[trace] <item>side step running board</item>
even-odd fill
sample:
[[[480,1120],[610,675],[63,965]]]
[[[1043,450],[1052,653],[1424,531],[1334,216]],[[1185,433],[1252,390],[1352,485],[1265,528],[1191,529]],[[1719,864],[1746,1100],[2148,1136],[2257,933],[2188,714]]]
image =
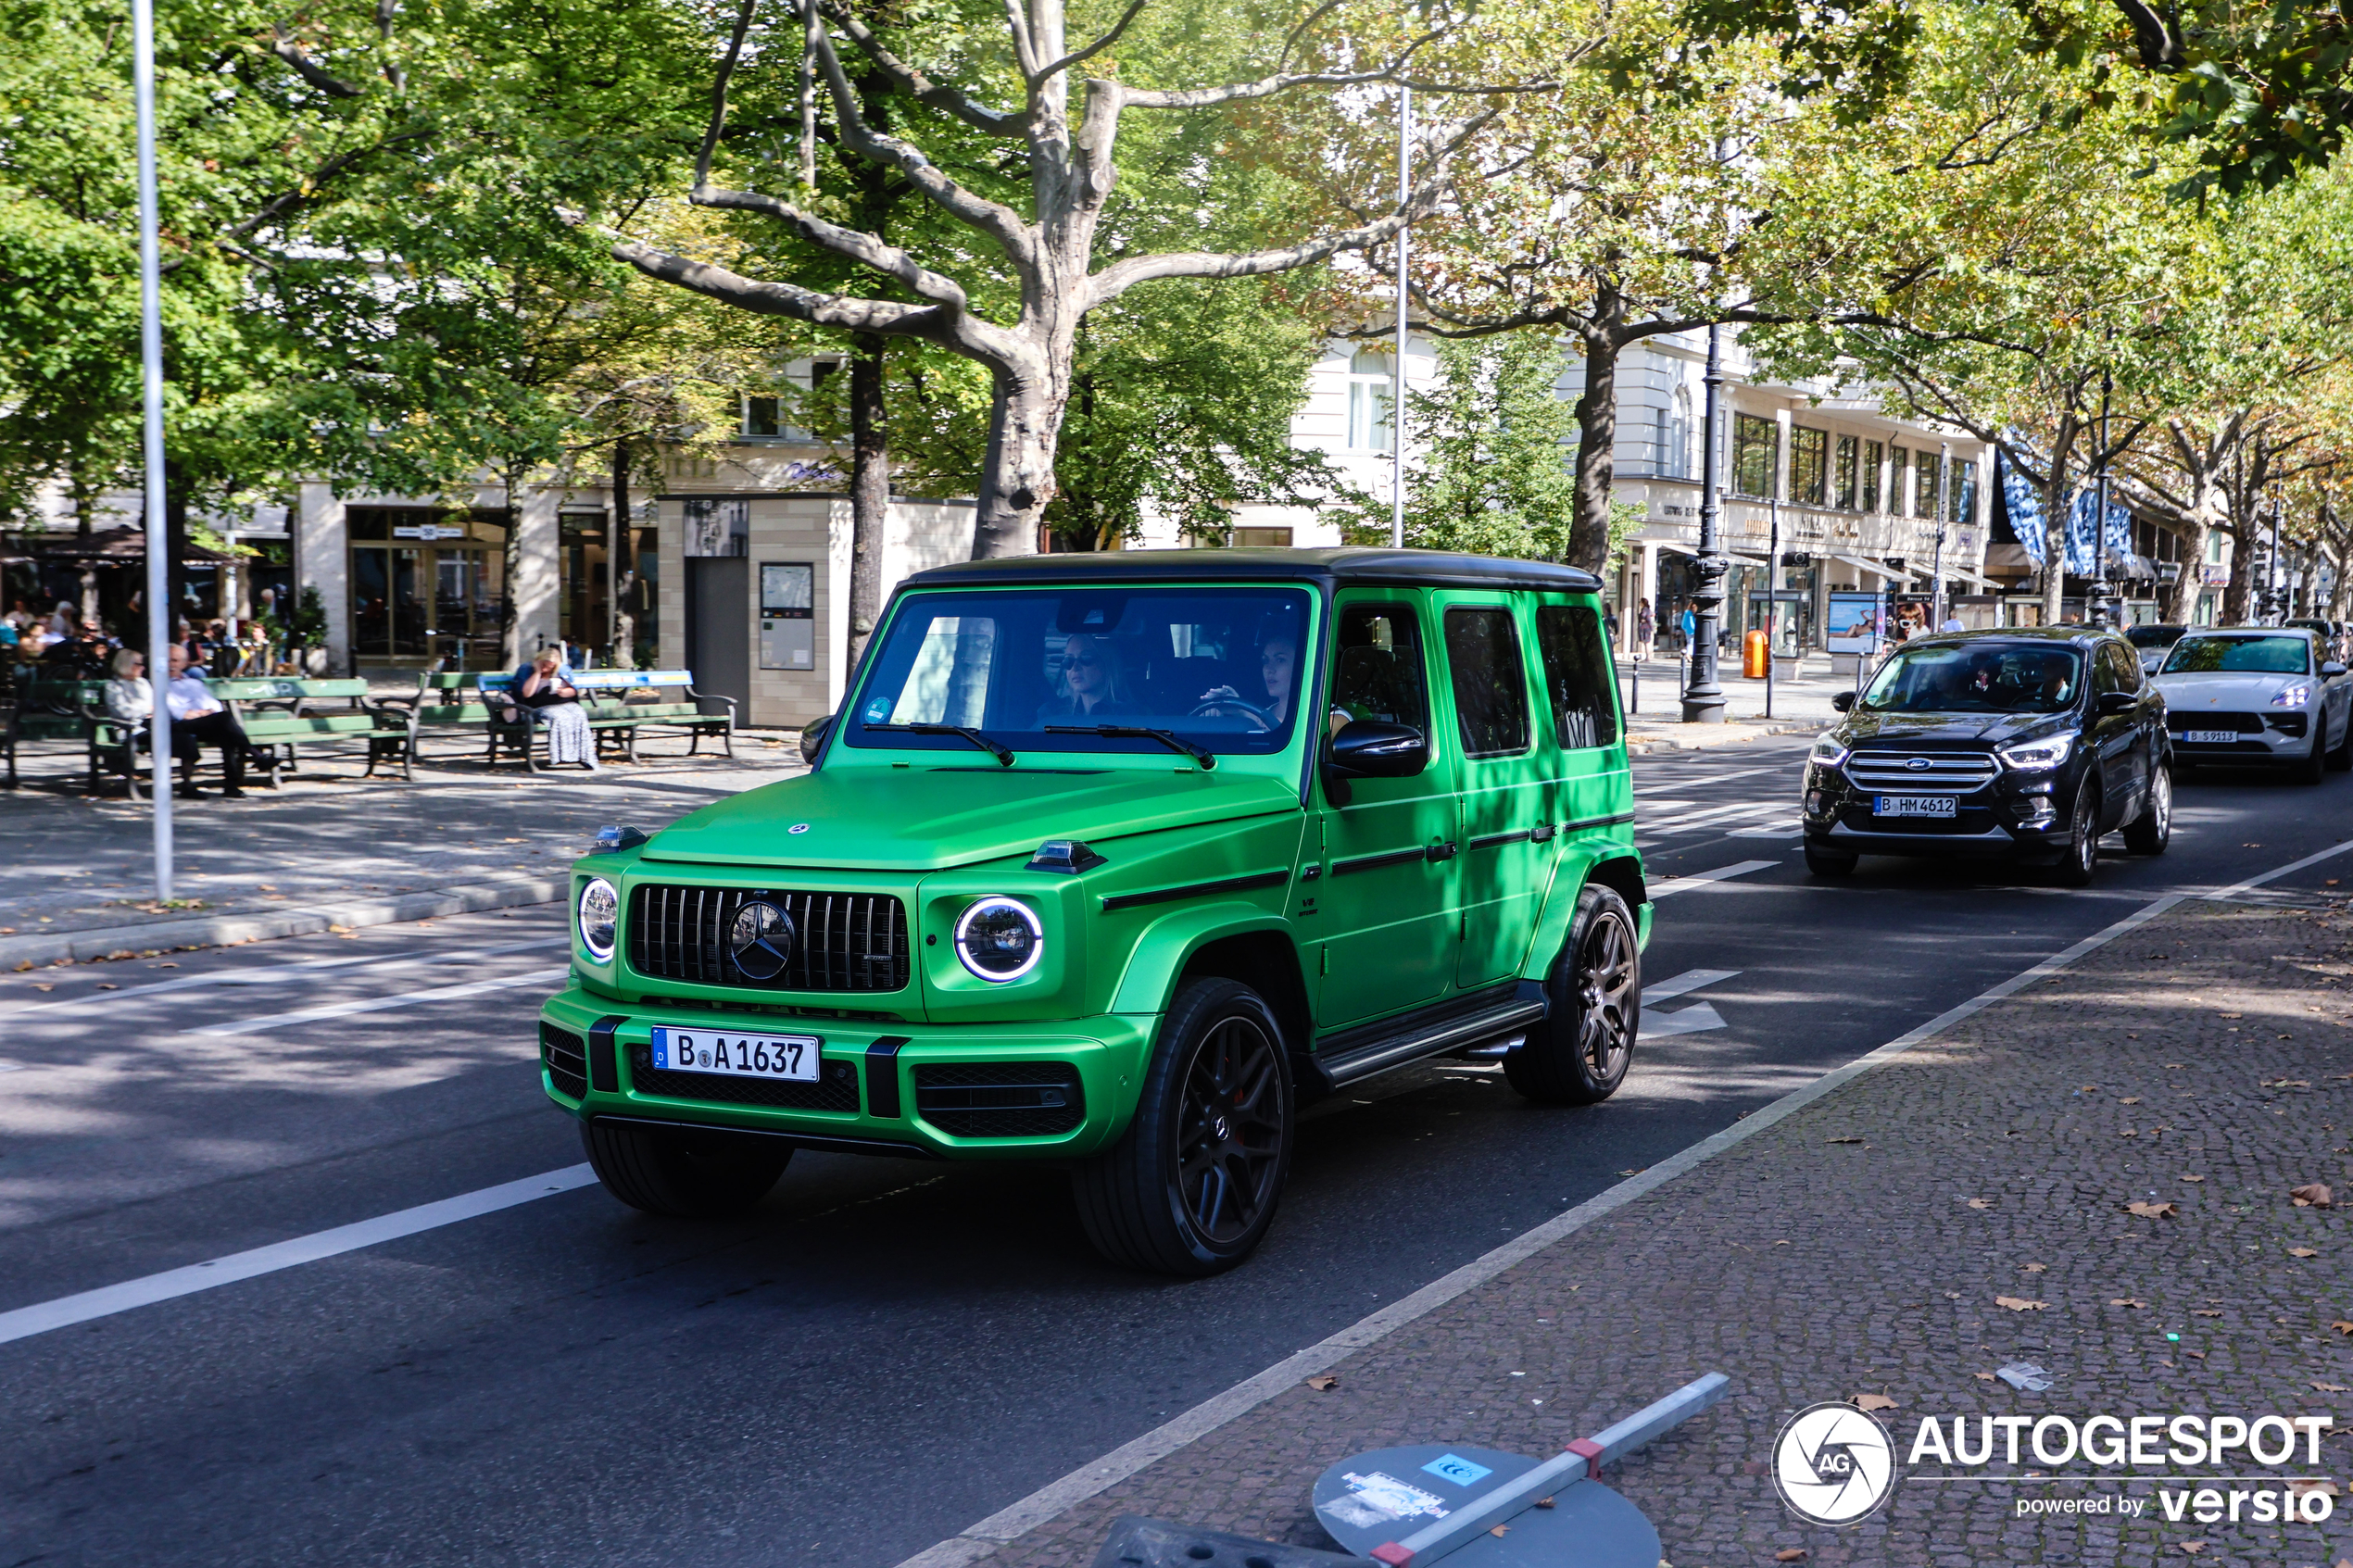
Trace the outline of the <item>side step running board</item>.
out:
[[[1464,1047],[1477,1045],[1530,1025],[1545,1017],[1546,1008],[1541,1001],[1514,999],[1475,1013],[1427,1024],[1409,1033],[1366,1045],[1320,1063],[1335,1086],[1351,1084],[1395,1067]]]

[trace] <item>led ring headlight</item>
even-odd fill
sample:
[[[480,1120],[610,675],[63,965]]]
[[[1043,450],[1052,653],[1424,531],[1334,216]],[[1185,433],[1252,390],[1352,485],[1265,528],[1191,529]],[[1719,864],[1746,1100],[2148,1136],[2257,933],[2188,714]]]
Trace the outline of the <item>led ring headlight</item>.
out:
[[[618,906],[618,892],[608,880],[598,877],[588,881],[582,889],[577,905],[577,922],[581,944],[591,958],[600,963],[610,961],[615,948]]]
[[[1004,896],[988,896],[976,901],[958,919],[953,939],[959,960],[969,972],[985,981],[1000,984],[1020,978],[1034,970],[1043,953],[1044,935],[1037,916],[1024,904]]]

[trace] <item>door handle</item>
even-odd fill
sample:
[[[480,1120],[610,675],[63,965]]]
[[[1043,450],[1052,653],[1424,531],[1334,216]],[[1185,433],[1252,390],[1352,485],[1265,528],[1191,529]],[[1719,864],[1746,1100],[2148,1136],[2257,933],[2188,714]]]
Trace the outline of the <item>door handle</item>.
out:
[[[1425,851],[1426,859],[1433,863],[1453,859],[1459,852],[1459,846],[1452,841],[1441,844],[1429,846]]]

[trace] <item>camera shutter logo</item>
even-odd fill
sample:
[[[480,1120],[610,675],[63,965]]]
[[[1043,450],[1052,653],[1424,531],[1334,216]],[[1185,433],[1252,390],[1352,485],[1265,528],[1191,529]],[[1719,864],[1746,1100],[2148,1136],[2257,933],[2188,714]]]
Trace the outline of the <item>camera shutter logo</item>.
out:
[[[1893,1439],[1875,1417],[1849,1404],[1827,1401],[1798,1411],[1781,1429],[1773,1449],[1773,1473],[1778,1491],[1790,1510],[1810,1523],[1836,1527],[1858,1523],[1878,1508],[1892,1491],[1895,1472]]]
[[[783,972],[791,955],[796,937],[793,922],[783,909],[762,899],[747,902],[736,916],[729,935],[729,953],[737,971],[752,981],[771,981]]]

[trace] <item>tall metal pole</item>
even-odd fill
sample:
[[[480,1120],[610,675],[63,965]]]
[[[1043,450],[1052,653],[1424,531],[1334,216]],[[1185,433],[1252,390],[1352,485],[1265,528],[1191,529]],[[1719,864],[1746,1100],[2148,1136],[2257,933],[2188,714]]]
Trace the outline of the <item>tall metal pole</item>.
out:
[[[1682,722],[1722,722],[1726,702],[1718,679],[1718,644],[1724,595],[1721,582],[1730,565],[1720,553],[1718,480],[1718,417],[1723,376],[1719,326],[1711,323],[1708,329],[1705,393],[1704,469],[1698,555],[1693,564],[1698,583],[1692,595],[1695,626],[1691,659],[1691,680],[1682,696]]]
[[[2108,423],[2112,382],[2109,373],[2104,370],[2102,408],[2099,420],[2098,467],[2095,483],[2095,516],[2094,529],[2094,571],[2090,590],[2092,601],[2086,620],[2091,625],[2106,625],[2109,593],[2106,564],[2107,548],[2106,540],[2109,490],[2108,463]]]
[[[1766,667],[1765,718],[1773,718],[1776,653],[1779,626],[1780,524],[1779,509],[1780,502],[1777,472],[1776,493],[1770,500],[1766,610]]]
[[[159,901],[173,897],[170,720],[166,696],[169,686],[169,649],[173,607],[169,602],[169,533],[165,521],[162,343],[159,312],[159,260],[152,0],[132,0],[144,427],[145,585],[147,615],[147,675],[154,701],[151,721],[151,787],[156,896]]]
[[[1931,631],[1941,631],[1946,621],[1944,582],[1942,570],[1942,557],[1947,537],[1951,472],[1950,442],[1941,442],[1940,446],[1940,464],[1936,501],[1936,527],[1932,562],[1931,587]]]
[[[1404,432],[1408,294],[1407,279],[1408,231],[1401,227],[1397,234],[1395,270],[1396,309],[1392,400],[1390,412],[1392,452],[1392,547],[1403,546],[1405,499],[1403,443]],[[1410,87],[1401,87],[1398,157],[1398,199],[1401,210],[1410,197],[1410,140],[1412,118]]]
[[[2280,528],[2283,499],[2275,493],[2271,508],[2270,544],[2264,622],[2274,624],[2284,619],[2281,611],[2280,566]]]

